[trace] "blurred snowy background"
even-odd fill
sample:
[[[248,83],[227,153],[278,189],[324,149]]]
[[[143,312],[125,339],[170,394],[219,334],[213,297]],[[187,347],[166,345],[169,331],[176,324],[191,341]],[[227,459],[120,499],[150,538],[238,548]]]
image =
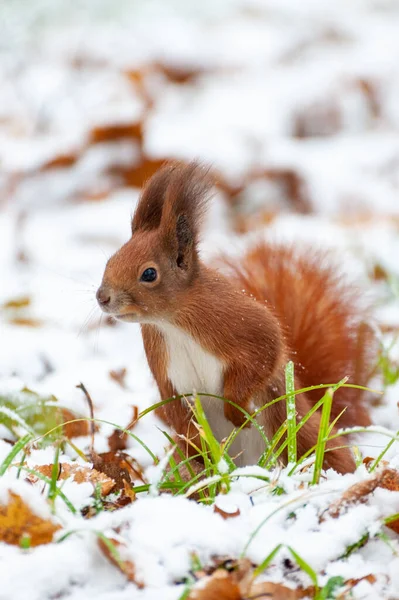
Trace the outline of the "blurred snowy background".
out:
[[[90,385],[96,404],[115,420],[115,397],[126,394],[108,375],[110,370],[126,369],[127,396],[140,406],[157,399],[142,352],[138,328],[101,320],[94,298],[106,258],[129,236],[129,220],[141,185],[167,158],[199,158],[214,165],[218,189],[204,237],[204,252],[234,248],[248,231],[260,228],[292,238],[304,238],[348,249],[358,257],[386,296],[379,322],[394,341],[399,320],[397,275],[399,271],[399,2],[395,0],[224,0],[196,2],[172,0],[120,1],[2,0],[0,11],[0,216],[1,320],[0,375],[59,395],[66,404],[79,403],[74,385],[81,380]]]

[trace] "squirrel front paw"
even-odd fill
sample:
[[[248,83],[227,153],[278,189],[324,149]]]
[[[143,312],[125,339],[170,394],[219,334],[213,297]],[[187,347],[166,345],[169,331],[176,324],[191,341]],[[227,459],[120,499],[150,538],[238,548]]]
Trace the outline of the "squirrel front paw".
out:
[[[236,407],[225,401],[224,408],[224,415],[226,419],[233,423],[234,427],[239,427],[244,424],[247,419],[246,415]],[[244,427],[250,427],[252,423],[248,422]]]

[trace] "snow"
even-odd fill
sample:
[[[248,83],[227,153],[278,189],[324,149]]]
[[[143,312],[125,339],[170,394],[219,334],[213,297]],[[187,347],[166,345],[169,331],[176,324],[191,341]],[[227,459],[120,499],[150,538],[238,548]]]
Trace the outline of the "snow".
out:
[[[87,403],[76,385],[83,382],[93,399],[96,418],[104,421],[95,437],[95,451],[105,452],[114,426],[125,427],[132,419],[134,405],[143,410],[160,399],[145,360],[139,327],[120,323],[110,326],[100,314],[94,298],[107,258],[127,239],[138,190],[126,187],[111,170],[139,164],[142,153],[148,158],[200,158],[213,164],[232,188],[241,184],[255,171],[291,171],[299,177],[312,214],[298,215],[284,184],[263,178],[251,181],[233,207],[222,191],[215,195],[200,246],[205,259],[211,261],[220,250],[237,255],[258,236],[334,248],[345,272],[364,279],[376,264],[387,271],[391,281],[373,283],[371,294],[379,302],[374,326],[398,326],[399,237],[398,233],[399,79],[397,70],[399,2],[395,1],[262,0],[174,1],[119,2],[86,0],[70,6],[58,0],[37,0],[25,4],[4,2],[0,62],[0,395],[19,397],[24,386],[44,396],[55,395],[59,404],[88,417]],[[385,517],[399,512],[398,492],[376,489],[366,503],[353,506],[337,519],[320,517],[349,486],[371,477],[363,465],[353,474],[324,473],[320,485],[309,488],[309,470],[288,475],[289,468],[266,472],[256,465],[235,470],[230,492],[215,499],[220,510],[239,514],[229,519],[188,498],[159,494],[157,487],[167,460],[161,422],[150,412],[133,430],[162,461],[156,468],[144,448],[130,439],[127,452],[143,466],[152,484],[150,494],[140,494],[136,502],[114,512],[103,512],[88,520],[71,514],[61,497],[55,498],[55,518],[62,528],[55,539],[73,531],[65,540],[27,550],[0,543],[1,600],[47,600],[58,597],[74,600],[179,599],[191,567],[192,552],[206,565],[216,556],[237,558],[243,553],[258,565],[279,544],[283,545],[265,577],[294,586],[311,584],[305,573],[285,567],[290,545],[318,573],[320,586],[337,574],[347,579],[375,574],[377,582],[360,581],[353,590],[354,599],[399,598],[398,538],[381,524]],[[353,438],[363,456],[377,456],[399,429],[398,382],[386,388],[382,403],[373,408],[373,428]],[[38,516],[53,518],[45,498],[45,483],[27,484],[13,466],[0,480],[0,504],[6,503],[10,491],[17,492]],[[145,589],[139,590],[99,551],[96,531],[115,536],[116,529]],[[127,139],[90,144],[93,127],[134,123],[144,121],[144,143]],[[79,509],[92,503],[93,485],[66,480],[61,491]],[[184,86],[169,80],[158,64],[200,72]],[[29,467],[52,464],[55,448],[34,449],[26,460]],[[392,361],[398,361],[397,330],[379,335]],[[233,227],[238,216],[252,217],[257,230],[240,237]],[[73,155],[77,160],[69,168],[42,169],[47,162],[62,155]],[[149,71],[143,87],[154,103],[149,110],[141,87],[129,77],[140,69]],[[395,442],[383,458],[399,469],[399,442]],[[340,557],[367,532],[371,541],[345,559]],[[124,389],[108,375],[111,370],[127,369]],[[4,308],[6,302],[24,297],[31,301],[25,308]],[[59,462],[85,462],[69,447]],[[36,321],[39,326],[17,326],[12,319],[19,316]],[[13,447],[0,439],[0,465]],[[91,440],[86,435],[74,441],[86,453]],[[263,226],[262,210],[273,212],[273,221]],[[0,438],[11,439],[10,432],[0,425]]]

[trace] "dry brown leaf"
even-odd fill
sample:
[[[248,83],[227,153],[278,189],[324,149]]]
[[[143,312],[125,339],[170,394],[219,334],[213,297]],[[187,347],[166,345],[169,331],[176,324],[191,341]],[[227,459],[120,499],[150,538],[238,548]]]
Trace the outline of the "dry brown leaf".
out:
[[[42,165],[40,171],[44,171],[48,170],[55,169],[67,168],[72,166],[78,161],[79,157],[79,153],[71,153],[69,154],[61,154],[51,159]]]
[[[8,318],[8,322],[16,326],[29,327],[35,328],[40,327],[43,325],[43,321],[39,319],[28,317],[13,317],[9,319]]]
[[[128,484],[125,480],[124,482],[124,488],[122,496],[126,496],[125,497],[130,499],[131,503],[132,502],[136,500],[136,494],[133,488],[130,486]]]
[[[392,491],[399,491],[399,472],[391,468],[387,468],[382,471],[379,483],[379,487]]]
[[[93,128],[89,137],[89,145],[125,139],[129,139],[137,141],[141,146],[143,139],[143,127],[141,122],[133,122],[135,123],[115,124],[110,124]]]
[[[385,469],[376,474],[374,477],[357,483],[346,490],[339,499],[334,502],[328,509],[328,514],[334,518],[338,517],[341,512],[351,505],[361,502],[365,502],[370,494],[378,487],[381,487],[393,491],[399,491],[399,472],[393,469],[385,468]]]
[[[119,429],[115,429],[113,433],[108,437],[108,443],[110,451],[114,452],[120,450],[124,450],[127,448],[128,434]]]
[[[80,418],[78,416],[68,409],[62,408],[61,412],[64,423],[63,432],[66,437],[70,439],[81,436],[86,436],[90,434],[90,422],[86,420],[75,420]],[[68,421],[76,421],[74,422],[68,423]]]
[[[297,600],[314,595],[314,588],[300,589],[292,589],[282,585],[270,582],[254,583],[253,578],[253,568],[249,561],[237,561],[235,567],[231,572],[224,569],[218,569],[210,576],[201,578],[198,583],[198,587],[194,588],[189,596],[189,600],[273,600]]]
[[[375,458],[367,456],[363,459],[363,463],[366,467],[368,469],[370,465],[374,462]]]
[[[31,298],[28,296],[23,296],[15,298],[14,298],[2,304],[1,308],[8,309],[19,309],[28,307],[31,303]]]
[[[153,69],[163,74],[171,83],[178,84],[183,84],[190,83],[200,76],[204,74],[206,70],[197,67],[183,66],[179,66],[170,64],[162,63],[154,63]]]
[[[110,378],[120,385],[123,389],[126,389],[126,384],[125,380],[127,372],[127,368],[123,368],[115,370],[110,370],[109,374]]]
[[[385,268],[380,264],[375,264],[372,269],[370,275],[373,280],[378,281],[388,281],[389,279],[389,274]]]
[[[394,519],[396,520],[391,521],[388,523],[386,523],[386,527],[387,527],[396,533],[399,534],[399,519]]]
[[[14,545],[19,545],[24,538],[28,537],[30,540],[30,546],[37,546],[43,544],[50,543],[53,539],[54,533],[61,528],[49,519],[44,519],[33,513],[31,509],[18,494],[10,491],[7,505],[0,505],[0,541]]]
[[[222,509],[216,505],[214,505],[214,512],[222,516],[222,518],[226,520],[232,518],[238,517],[241,514],[239,508],[236,509],[230,512],[226,511]]]
[[[121,177],[125,185],[138,188],[141,188],[146,181],[164,164],[167,159],[152,159],[143,155],[140,163],[126,167],[122,167],[118,166],[110,168],[108,172],[112,177],[112,175]]]
[[[296,600],[313,597],[315,592],[314,588],[308,588],[304,589],[300,588],[292,589],[280,584],[269,582],[264,582],[262,583],[258,583],[252,584],[245,596],[245,600]]]
[[[214,574],[207,578],[205,585],[203,579],[200,580],[199,588],[193,589],[188,598],[188,600],[242,600],[242,596],[238,585],[231,576],[231,574],[224,570],[216,570]]]
[[[267,210],[263,210],[253,215],[247,215],[237,214],[235,217],[235,222],[234,226],[237,233],[246,233],[253,230],[257,229],[261,226],[270,226],[277,217],[279,213],[277,211]]]
[[[57,480],[64,480],[70,478],[71,476],[76,483],[84,483],[88,482],[92,484],[95,489],[99,485],[102,497],[108,495],[115,487],[115,482],[112,478],[101,472],[88,466],[76,464],[60,463]],[[51,479],[52,473],[53,465],[49,465],[41,465],[33,467],[34,470]],[[27,477],[28,481],[35,482],[39,479],[33,474],[31,474]]]
[[[377,578],[374,574],[370,574],[360,578],[356,578],[350,579],[345,582],[345,586],[353,587],[362,581],[367,581],[372,584],[376,582]]]
[[[120,541],[111,537],[107,537],[108,543],[101,536],[98,540],[98,544],[105,557],[123,573],[125,574],[128,580],[136,584],[140,588],[144,588],[143,583],[137,580],[135,574],[135,568],[132,561],[124,559],[121,555],[127,547]],[[111,544],[113,548],[110,548]]]
[[[97,454],[93,454],[92,459],[94,468],[112,478],[115,482],[115,486],[117,490],[124,490],[125,486],[125,481],[129,486],[134,481],[139,480],[145,483],[144,477],[141,469],[134,459],[124,452],[118,451],[111,451],[105,453]]]

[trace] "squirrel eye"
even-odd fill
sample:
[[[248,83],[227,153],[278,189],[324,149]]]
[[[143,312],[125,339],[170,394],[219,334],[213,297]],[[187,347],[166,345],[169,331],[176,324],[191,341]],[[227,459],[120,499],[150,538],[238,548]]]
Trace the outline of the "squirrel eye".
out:
[[[153,282],[155,281],[157,277],[157,273],[156,269],[152,268],[148,268],[146,269],[145,269],[141,276],[140,280],[144,282]]]

